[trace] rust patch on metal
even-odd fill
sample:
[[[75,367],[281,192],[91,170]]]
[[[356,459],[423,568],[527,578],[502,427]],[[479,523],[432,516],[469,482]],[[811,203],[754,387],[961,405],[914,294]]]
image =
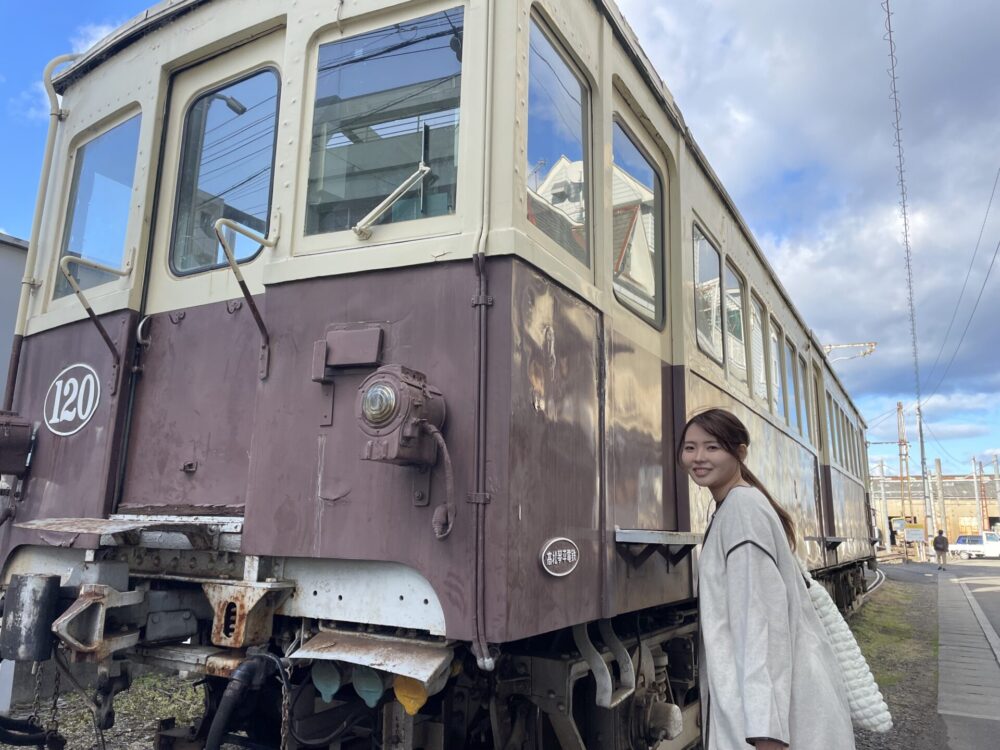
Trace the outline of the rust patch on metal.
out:
[[[216,516],[239,517],[244,514],[244,506],[240,505],[210,504],[202,505],[172,505],[167,509],[170,515],[183,516]],[[165,509],[163,506],[143,505],[122,505],[117,512],[123,515],[145,515],[163,513]]]
[[[292,659],[321,659],[336,660],[366,666],[415,679],[426,685],[434,681],[450,665],[453,655],[452,648],[442,643],[433,643],[412,639],[353,632],[327,630],[319,633],[292,654]]]
[[[266,643],[271,637],[274,611],[291,591],[294,585],[289,582],[258,583],[244,582],[203,583],[202,587],[212,606],[214,612],[211,640],[215,646],[238,648]]]
[[[71,660],[75,662],[86,661],[101,662],[118,652],[138,644],[139,630],[126,628],[115,632],[105,632],[108,609],[133,606],[142,602],[145,593],[141,590],[120,592],[104,584],[84,584],[78,597],[68,609],[53,622],[52,631],[69,649]]]
[[[246,655],[242,652],[238,651],[207,657],[204,671],[206,675],[222,677],[229,677],[244,659]]]

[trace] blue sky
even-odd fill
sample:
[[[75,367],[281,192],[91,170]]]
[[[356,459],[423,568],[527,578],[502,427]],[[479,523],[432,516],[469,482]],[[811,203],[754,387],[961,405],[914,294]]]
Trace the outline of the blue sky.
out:
[[[906,304],[883,15],[878,3],[804,3],[799,0],[620,0],[621,7],[681,108],[695,136],[747,220],[787,289],[822,342],[879,341],[872,357],[837,362],[835,366],[871,424],[870,440],[895,440],[895,402],[906,402],[913,457],[917,455],[912,407],[914,387]],[[1000,237],[1000,194],[988,215],[986,209],[1000,164],[1000,78],[995,75],[995,32],[1000,26],[1000,6],[991,0],[970,0],[957,4],[897,4],[894,17],[913,243],[919,343],[924,387],[928,462],[940,456],[948,472],[968,472],[973,454],[988,463],[1000,449],[1000,263],[994,268],[965,336],[958,345]],[[0,145],[5,178],[0,181],[0,232],[28,238],[48,117],[39,78],[47,61],[56,55],[82,48],[151,5],[144,0],[105,0],[91,4],[37,0],[31,3],[0,2],[0,23],[5,33],[0,68]],[[894,446],[872,446],[872,460],[884,456],[894,471]],[[970,277],[960,305],[956,306],[967,270]]]
[[[85,48],[116,26],[145,10],[151,4],[143,0],[101,0],[97,3],[74,3],[51,0],[37,0],[28,3],[3,0],[0,4],[0,28],[4,28],[4,40],[0,68],[0,152],[5,179],[0,182],[0,231],[25,239],[29,237],[48,121],[47,99],[41,86],[41,74],[46,64],[56,56]]]

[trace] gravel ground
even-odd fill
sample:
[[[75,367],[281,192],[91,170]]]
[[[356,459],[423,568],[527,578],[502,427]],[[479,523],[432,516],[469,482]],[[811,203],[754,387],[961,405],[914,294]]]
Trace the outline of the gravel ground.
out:
[[[109,750],[147,750],[151,747],[159,719],[172,716],[176,717],[179,726],[188,724],[202,713],[202,690],[187,680],[155,673],[148,673],[136,679],[131,689],[118,695],[115,700],[116,721],[114,727],[104,731],[105,747]],[[97,747],[94,728],[90,712],[80,695],[73,692],[64,692],[60,700],[58,716],[61,734],[67,739],[67,750],[92,750]],[[44,724],[50,724],[50,702],[43,701],[40,713]],[[25,717],[30,713],[30,706],[19,706],[14,716]],[[0,748],[8,747],[0,742]]]
[[[937,589],[935,578],[932,583],[887,580],[851,619],[850,624],[889,706],[894,726],[889,733],[879,734],[858,730],[856,736],[858,750],[937,750],[948,747],[946,727],[937,712],[938,646]]]

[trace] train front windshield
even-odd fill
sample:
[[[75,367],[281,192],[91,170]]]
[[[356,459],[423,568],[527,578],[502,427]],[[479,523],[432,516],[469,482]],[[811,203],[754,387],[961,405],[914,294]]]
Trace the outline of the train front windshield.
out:
[[[306,234],[321,234],[352,228],[400,186],[422,163],[431,169],[414,189],[409,191],[378,219],[382,224],[455,213],[463,32],[463,10],[453,9],[320,46],[319,52],[306,216]]]

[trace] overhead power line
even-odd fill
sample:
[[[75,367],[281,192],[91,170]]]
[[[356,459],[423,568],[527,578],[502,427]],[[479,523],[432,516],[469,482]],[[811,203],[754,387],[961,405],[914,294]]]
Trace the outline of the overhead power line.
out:
[[[928,381],[933,380],[938,363],[946,345],[967,287],[968,282],[976,259],[997,187],[1000,177],[1000,169],[998,169],[979,234],[960,293],[957,300],[939,350],[928,376]]]
[[[999,240],[994,250],[993,255],[977,297],[958,343],[945,369],[937,383],[934,389],[934,393],[937,393],[944,381],[961,348],[976,313],[981,300],[1000,251],[1000,242]]]

